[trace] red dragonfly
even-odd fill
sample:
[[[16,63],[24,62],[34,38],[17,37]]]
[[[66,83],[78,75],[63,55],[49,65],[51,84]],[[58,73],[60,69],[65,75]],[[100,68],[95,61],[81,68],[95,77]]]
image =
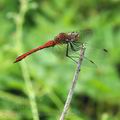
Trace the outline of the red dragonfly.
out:
[[[85,44],[81,42],[83,41],[80,40],[80,36],[79,32],[69,32],[67,33],[60,33],[52,40],[50,40],[43,45],[42,45],[27,52],[17,57],[15,61],[14,62],[14,63],[18,62],[22,60],[28,56],[35,52],[43,49],[46,48],[52,47],[58,45],[66,44],[66,57],[70,58],[71,59],[75,62],[77,63],[77,62],[74,58],[74,56],[72,56],[69,54],[69,50],[72,50],[74,52],[79,51],[81,47],[81,45]],[[87,57],[87,61],[88,59],[91,63],[95,63],[91,60],[90,61]],[[108,51],[106,49],[102,49],[106,52]]]

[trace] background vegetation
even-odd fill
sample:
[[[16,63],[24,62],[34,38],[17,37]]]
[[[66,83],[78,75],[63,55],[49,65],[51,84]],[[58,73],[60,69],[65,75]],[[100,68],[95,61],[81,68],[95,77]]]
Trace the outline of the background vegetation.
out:
[[[58,119],[62,110],[75,69],[76,65],[70,60],[65,57],[65,55],[57,50],[49,49],[38,52],[29,57],[24,61],[15,65],[13,62],[18,55],[35,47],[41,45],[46,41],[53,38],[60,32],[66,32],[80,30],[90,28],[94,31],[93,35],[86,38],[90,41],[89,44],[107,48],[110,53],[106,56],[98,55],[97,50],[90,51],[86,52],[88,57],[98,62],[100,66],[96,68],[89,66],[89,63],[83,66],[72,102],[70,110],[67,116],[67,120],[120,120],[120,1],[118,0],[27,0],[0,0],[0,120],[38,120],[38,115],[40,120],[54,120]]]

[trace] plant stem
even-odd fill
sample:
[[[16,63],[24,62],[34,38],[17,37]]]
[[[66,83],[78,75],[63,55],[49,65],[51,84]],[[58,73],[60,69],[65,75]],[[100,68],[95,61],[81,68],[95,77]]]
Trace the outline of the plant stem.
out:
[[[22,51],[22,47],[23,31],[23,26],[24,20],[26,13],[28,10],[28,0],[20,0],[20,9],[18,14],[17,14],[15,18],[16,28],[16,44],[17,42],[16,47],[18,48],[17,51],[18,56]],[[27,66],[24,60],[20,63],[20,65],[23,75],[23,79],[24,77],[27,92],[26,92],[29,98],[32,112],[33,120],[39,120],[39,116],[36,102],[35,98],[35,94],[33,88],[30,78],[29,72],[28,71]]]
[[[61,115],[59,120],[64,120],[65,116],[66,115],[70,105],[74,91],[78,78],[81,68],[82,62],[84,57],[85,49],[84,45],[83,44],[80,50],[80,56],[78,61],[77,68],[74,75],[71,87],[68,94],[64,107]]]

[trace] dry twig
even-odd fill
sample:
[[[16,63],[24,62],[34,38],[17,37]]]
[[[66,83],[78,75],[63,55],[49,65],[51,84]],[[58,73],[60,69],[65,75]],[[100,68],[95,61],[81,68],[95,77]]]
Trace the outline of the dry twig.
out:
[[[78,61],[77,68],[74,75],[71,87],[68,94],[64,107],[64,108],[61,115],[59,120],[64,120],[65,116],[66,115],[70,105],[74,91],[76,84],[76,83],[78,79],[79,74],[80,72],[83,59],[84,58],[85,48],[84,44],[83,44],[80,50],[80,56]]]

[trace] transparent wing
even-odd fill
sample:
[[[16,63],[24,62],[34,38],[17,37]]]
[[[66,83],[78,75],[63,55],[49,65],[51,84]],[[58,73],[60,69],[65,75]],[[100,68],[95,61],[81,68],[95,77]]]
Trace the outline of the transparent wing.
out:
[[[94,32],[90,30],[83,30],[85,31],[81,31],[80,34],[80,39],[81,40],[70,43],[70,48],[71,48],[69,53],[72,55],[69,55],[75,59],[78,59],[79,57],[79,51],[81,47],[82,44],[85,44],[86,48],[84,60],[84,65],[89,66],[94,66],[94,67],[98,66],[98,67],[102,65],[103,63],[103,66],[108,54],[108,50],[101,44],[98,44],[100,43],[96,40],[93,39],[95,39],[94,36]]]

